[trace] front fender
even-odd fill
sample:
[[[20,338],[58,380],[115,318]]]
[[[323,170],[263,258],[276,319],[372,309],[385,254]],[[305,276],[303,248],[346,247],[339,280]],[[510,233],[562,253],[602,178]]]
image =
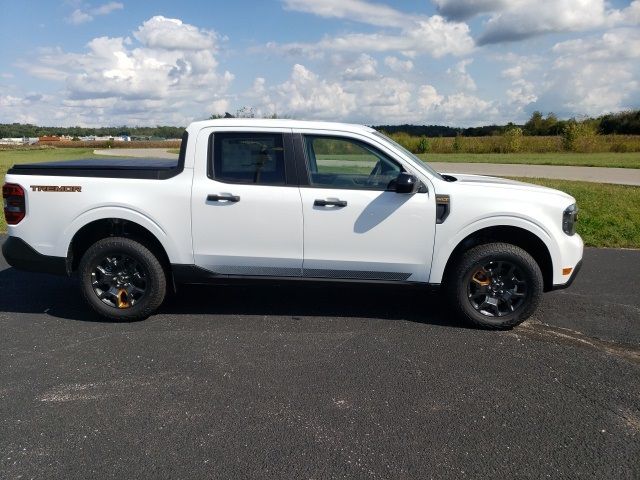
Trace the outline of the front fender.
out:
[[[529,219],[513,216],[500,215],[496,216],[486,217],[472,222],[457,231],[455,235],[451,236],[444,233],[440,234],[436,230],[436,241],[434,247],[434,253],[429,283],[440,284],[443,278],[445,269],[453,251],[461,242],[474,233],[486,228],[501,226],[508,226],[520,228],[529,232],[537,236],[546,246],[549,252],[554,266],[560,263],[560,249],[550,233],[540,225]]]

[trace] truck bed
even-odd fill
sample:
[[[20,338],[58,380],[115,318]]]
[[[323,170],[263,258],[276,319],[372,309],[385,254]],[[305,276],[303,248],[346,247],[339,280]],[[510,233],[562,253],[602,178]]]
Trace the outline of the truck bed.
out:
[[[87,177],[122,178],[147,179],[161,180],[170,178],[180,173],[183,169],[184,163],[178,159],[128,158],[100,158],[98,159],[86,159],[24,164],[17,164],[9,169],[8,174],[25,175],[52,176]]]

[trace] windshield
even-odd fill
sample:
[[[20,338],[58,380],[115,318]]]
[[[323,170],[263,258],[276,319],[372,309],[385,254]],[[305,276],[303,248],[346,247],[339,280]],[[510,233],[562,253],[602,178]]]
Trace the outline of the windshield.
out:
[[[427,163],[412,153],[404,147],[386,135],[377,131],[374,131],[373,134],[381,138],[390,143],[400,150],[408,156],[416,161],[419,165],[423,166],[426,170],[439,179],[444,180],[440,173],[436,171]]]

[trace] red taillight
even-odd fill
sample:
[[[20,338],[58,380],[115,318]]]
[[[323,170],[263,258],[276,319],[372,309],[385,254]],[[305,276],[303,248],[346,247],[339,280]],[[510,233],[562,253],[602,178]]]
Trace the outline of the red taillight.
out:
[[[25,193],[23,189],[20,185],[7,183],[2,187],[2,194],[4,202],[4,213],[7,224],[12,225],[18,224],[25,216],[26,212],[25,199]]]

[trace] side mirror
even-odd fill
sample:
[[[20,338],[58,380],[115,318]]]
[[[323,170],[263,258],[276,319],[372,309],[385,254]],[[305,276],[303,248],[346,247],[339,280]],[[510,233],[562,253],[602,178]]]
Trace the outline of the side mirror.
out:
[[[421,186],[421,182],[413,175],[406,172],[401,172],[395,180],[393,187],[396,193],[407,194],[413,194],[417,192]]]

